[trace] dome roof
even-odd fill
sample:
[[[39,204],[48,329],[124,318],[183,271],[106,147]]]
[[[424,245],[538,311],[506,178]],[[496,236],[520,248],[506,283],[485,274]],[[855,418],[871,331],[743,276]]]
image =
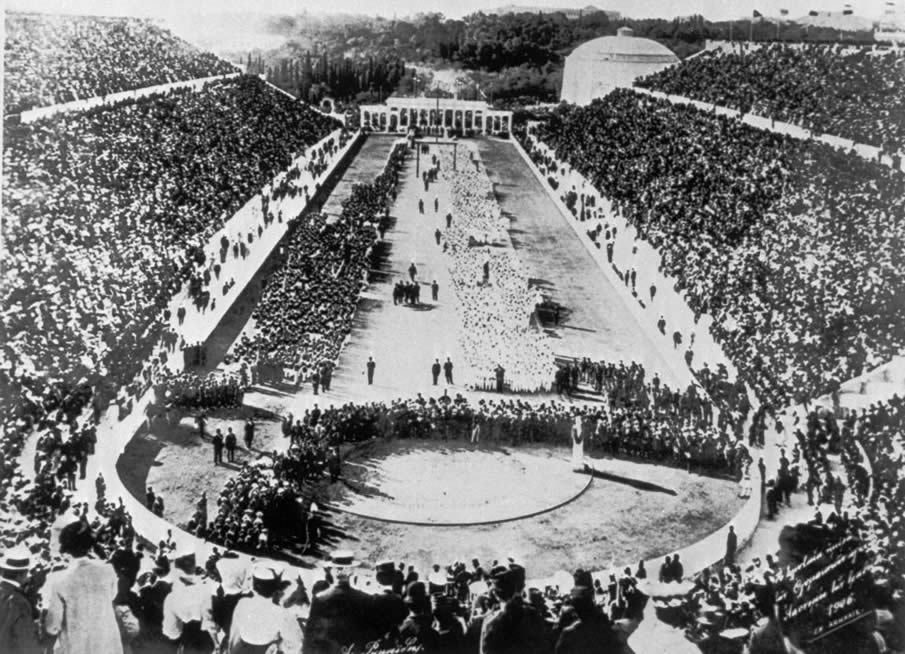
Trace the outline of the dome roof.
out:
[[[608,60],[612,59],[663,62],[669,63],[678,61],[676,55],[664,45],[650,39],[634,37],[630,28],[619,28],[617,36],[605,36],[585,42],[573,50],[569,58],[596,60]]]

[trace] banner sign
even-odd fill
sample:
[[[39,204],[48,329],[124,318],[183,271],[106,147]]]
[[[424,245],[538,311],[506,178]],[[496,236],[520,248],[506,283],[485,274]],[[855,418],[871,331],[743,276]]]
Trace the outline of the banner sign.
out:
[[[870,570],[874,555],[856,538],[850,536],[808,556],[797,566],[791,570],[791,581],[777,594],[777,601],[781,608],[784,622],[788,629],[798,631],[805,642],[813,642],[872,613],[870,596],[873,582]]]

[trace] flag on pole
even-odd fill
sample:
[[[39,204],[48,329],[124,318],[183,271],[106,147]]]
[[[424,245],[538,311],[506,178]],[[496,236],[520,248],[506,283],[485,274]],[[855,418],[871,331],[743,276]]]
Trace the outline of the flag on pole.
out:
[[[780,9],[780,15],[783,16],[788,16],[789,12],[787,9]]]
[[[814,10],[810,10],[812,11],[809,11],[809,16],[815,17],[819,15],[818,11]]]
[[[850,4],[845,4],[844,7],[843,11],[843,15],[849,15],[853,14],[853,10]]]
[[[753,10],[753,17],[756,18],[761,18],[763,17],[762,13],[757,10]]]

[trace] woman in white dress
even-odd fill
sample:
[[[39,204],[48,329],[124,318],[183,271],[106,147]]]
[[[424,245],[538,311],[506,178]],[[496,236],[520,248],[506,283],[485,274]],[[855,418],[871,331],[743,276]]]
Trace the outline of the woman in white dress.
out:
[[[582,423],[584,417],[579,414],[575,416],[571,432],[572,440],[572,458],[571,462],[572,470],[578,472],[583,472],[585,467],[583,452],[584,447]]]

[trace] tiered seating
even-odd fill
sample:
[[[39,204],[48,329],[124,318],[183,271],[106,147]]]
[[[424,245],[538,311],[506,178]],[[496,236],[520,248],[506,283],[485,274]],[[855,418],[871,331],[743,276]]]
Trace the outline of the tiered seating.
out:
[[[168,300],[203,260],[203,246],[217,229],[295,157],[339,126],[335,122],[271,89],[256,77],[210,83],[202,92],[179,91],[79,113],[64,114],[25,125],[4,126],[3,233],[5,254],[2,279],[3,379],[3,467],[10,484],[0,487],[0,510],[48,520],[66,503],[63,489],[74,485],[77,467],[94,448],[94,424],[114,391],[124,386],[134,396],[151,381],[148,369],[137,375],[153,353],[164,331]],[[35,430],[40,433],[37,483],[27,483],[15,462],[27,434]]]
[[[800,141],[747,127],[737,121],[622,90],[584,108],[567,108],[538,130],[539,139],[556,148],[557,157],[590,180],[663,256],[663,271],[675,277],[693,311],[714,316],[713,335],[761,397],[779,407],[789,399],[801,400],[833,389],[838,384],[891,358],[905,347],[905,304],[900,300],[905,284],[905,175],[839,152],[827,146]],[[535,151],[534,159],[544,168],[555,165]]]
[[[5,15],[6,40],[4,58],[4,113],[13,114],[30,109],[184,80],[196,79],[237,72],[236,68],[212,54],[201,51],[146,19],[33,14],[10,12]]]
[[[854,49],[836,44],[793,46],[775,44],[742,54],[732,53],[707,53],[639,80],[638,86],[683,96],[764,116],[878,147],[890,153],[905,150],[905,87],[902,82],[905,57],[898,51],[874,52],[869,49]]]

